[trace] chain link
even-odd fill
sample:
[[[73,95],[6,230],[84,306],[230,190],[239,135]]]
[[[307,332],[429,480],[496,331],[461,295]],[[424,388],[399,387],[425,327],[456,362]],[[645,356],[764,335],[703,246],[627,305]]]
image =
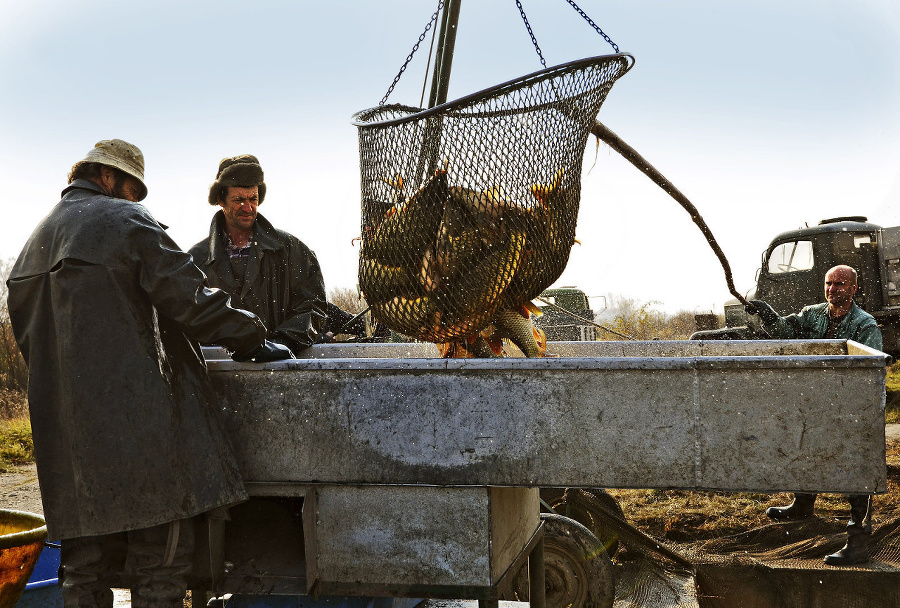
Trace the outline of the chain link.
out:
[[[405,71],[429,31],[436,21],[445,1],[440,0],[437,9],[416,43],[384,96],[379,103],[379,106],[384,105]],[[620,52],[619,48],[601,28],[572,0],[566,0],[606,42],[610,44],[616,53]],[[515,0],[521,16],[543,67],[547,67],[546,62],[526,15],[520,0]]]
[[[386,93],[379,103],[379,106],[384,105],[411,61],[414,55],[425,38],[428,32],[435,23],[444,3],[444,0],[440,0],[437,9],[421,35],[391,84]]]
[[[606,42],[610,44],[616,53],[620,53],[619,47],[612,41],[608,35],[604,33],[596,23],[572,0],[566,0],[597,32],[601,36],[603,37]]]
[[[541,50],[523,8],[520,0],[515,0],[521,16],[528,32],[531,38],[531,40],[538,55],[541,63],[545,69],[547,66]]]

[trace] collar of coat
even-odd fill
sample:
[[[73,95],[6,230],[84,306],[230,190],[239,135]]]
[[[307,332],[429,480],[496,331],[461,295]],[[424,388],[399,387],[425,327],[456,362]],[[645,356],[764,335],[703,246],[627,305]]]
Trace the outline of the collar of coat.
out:
[[[100,186],[90,180],[82,179],[76,179],[67,186],[61,193],[61,197],[65,197],[65,195],[74,190],[79,189],[89,190],[101,195],[106,196],[106,195]]]
[[[61,198],[65,198],[66,195],[76,190],[88,190],[100,196],[106,197],[112,200],[133,205],[143,205],[143,203],[130,201],[114,197],[107,195],[99,185],[89,180],[83,179],[76,179],[65,188],[61,193]],[[168,230],[168,226],[162,223],[157,220],[157,222],[164,230]]]
[[[277,236],[277,231],[271,223],[261,214],[257,214],[254,224],[251,239],[251,243],[261,250],[275,251],[284,248],[285,244]],[[224,234],[227,228],[223,211],[219,210],[213,217],[210,230],[210,250],[207,264],[219,259],[227,259],[227,248],[225,244]]]
[[[835,331],[840,331],[845,329],[850,330],[851,325],[862,322],[869,314],[857,305],[855,301],[851,301],[851,306],[847,313],[840,317],[832,318],[830,314],[830,306],[828,302],[818,304],[807,307],[812,315],[819,319],[812,321],[820,326],[825,332],[832,321],[839,321],[835,326]]]

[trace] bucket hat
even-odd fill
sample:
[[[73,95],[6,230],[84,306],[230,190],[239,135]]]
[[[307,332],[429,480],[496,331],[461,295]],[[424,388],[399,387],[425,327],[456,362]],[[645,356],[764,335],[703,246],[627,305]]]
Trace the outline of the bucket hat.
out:
[[[119,139],[103,140],[95,144],[94,148],[89,151],[82,162],[93,162],[116,168],[137,179],[141,186],[141,192],[137,200],[143,200],[147,195],[148,190],[144,180],[144,158],[139,148],[134,145]]]

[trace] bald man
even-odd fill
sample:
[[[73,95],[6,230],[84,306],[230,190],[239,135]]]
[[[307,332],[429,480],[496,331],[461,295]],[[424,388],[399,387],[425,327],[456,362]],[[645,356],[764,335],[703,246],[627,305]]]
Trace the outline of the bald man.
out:
[[[765,301],[753,300],[747,310],[751,317],[758,316],[758,323],[772,337],[778,339],[831,339],[852,340],[878,350],[882,350],[882,335],[875,319],[856,305],[853,298],[858,288],[856,271],[851,266],[839,265],[832,268],[825,274],[824,289],[826,302],[803,308],[800,312],[781,317]],[[849,495],[850,511],[847,543],[841,550],[824,558],[826,564],[838,566],[869,562],[868,541],[871,531],[867,516],[871,504],[869,495]],[[769,508],[766,513],[769,518],[778,520],[808,518],[813,516],[816,494],[795,493],[793,502],[789,506]]]

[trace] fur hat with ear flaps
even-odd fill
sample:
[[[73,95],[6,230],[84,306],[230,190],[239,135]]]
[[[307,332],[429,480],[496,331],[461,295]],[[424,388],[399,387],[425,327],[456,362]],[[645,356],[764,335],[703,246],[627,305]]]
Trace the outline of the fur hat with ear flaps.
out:
[[[208,200],[210,205],[219,205],[218,198],[220,187],[247,187],[258,186],[259,198],[259,203],[263,202],[266,191],[266,186],[264,182],[264,174],[258,160],[255,156],[247,154],[224,159],[220,162],[215,182],[210,187]]]

